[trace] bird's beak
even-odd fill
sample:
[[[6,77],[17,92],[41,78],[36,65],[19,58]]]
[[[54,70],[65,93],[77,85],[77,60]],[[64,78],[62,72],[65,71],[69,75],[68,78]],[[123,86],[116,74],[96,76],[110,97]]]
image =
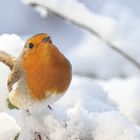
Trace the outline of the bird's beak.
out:
[[[42,42],[45,43],[52,43],[52,41],[50,37],[51,36],[46,36],[48,37],[43,38]]]

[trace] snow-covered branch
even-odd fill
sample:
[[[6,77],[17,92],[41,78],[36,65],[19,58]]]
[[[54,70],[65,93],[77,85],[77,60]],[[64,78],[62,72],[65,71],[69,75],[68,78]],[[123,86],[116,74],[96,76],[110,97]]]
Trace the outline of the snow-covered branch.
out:
[[[108,45],[105,46],[107,46],[118,53],[122,56],[129,61],[139,69],[140,69],[140,63],[135,60],[132,56],[121,49],[117,46],[113,40],[112,36],[114,36],[114,31],[116,35],[116,28],[115,23],[112,19],[108,17],[104,17],[97,15],[89,10],[83,3],[79,2],[76,0],[53,0],[23,0],[25,4],[28,4],[36,8],[36,6],[41,7],[51,13],[69,22],[90,32],[103,41]]]

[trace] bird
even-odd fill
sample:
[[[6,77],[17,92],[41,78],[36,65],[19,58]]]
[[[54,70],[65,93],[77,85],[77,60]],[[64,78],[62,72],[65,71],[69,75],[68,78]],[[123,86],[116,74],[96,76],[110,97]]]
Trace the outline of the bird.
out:
[[[18,58],[14,60],[14,64],[11,68],[11,70],[10,74],[8,78],[7,85],[9,92],[9,97],[8,97],[11,103],[15,106],[20,109],[27,109],[35,105],[37,105],[41,103],[52,104],[61,98],[66,92],[70,85],[72,78],[72,67],[70,62],[60,51],[53,43],[50,36],[46,33],[41,33],[35,35],[31,37],[25,42],[24,47],[21,53]]]

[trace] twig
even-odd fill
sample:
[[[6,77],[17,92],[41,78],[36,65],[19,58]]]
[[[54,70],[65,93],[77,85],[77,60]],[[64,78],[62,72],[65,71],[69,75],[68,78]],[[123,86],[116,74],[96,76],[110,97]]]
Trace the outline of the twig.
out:
[[[16,59],[17,58],[13,57],[7,53],[3,51],[0,51],[0,61],[7,65],[10,69],[12,69],[15,63]]]
[[[63,14],[59,12],[59,13],[54,10],[53,8],[47,7],[44,5],[37,3],[32,2],[29,4],[33,7],[37,6],[37,5],[42,7],[48,11],[49,12],[61,18],[62,19],[66,20],[73,24],[86,30],[98,37],[98,38],[106,43],[109,48],[110,48],[119,54],[130,62],[136,67],[140,70],[140,63],[127,53],[122,50],[114,44],[111,41],[107,40],[103,37],[94,29],[90,27],[89,27],[82,22],[82,21],[80,22],[76,21],[76,20],[69,17],[65,16],[65,14]]]
[[[95,79],[99,78],[94,74],[92,73],[88,73],[86,72],[87,73],[84,72],[74,71],[73,74],[74,75],[82,77],[86,77],[89,78],[94,79],[97,78]]]

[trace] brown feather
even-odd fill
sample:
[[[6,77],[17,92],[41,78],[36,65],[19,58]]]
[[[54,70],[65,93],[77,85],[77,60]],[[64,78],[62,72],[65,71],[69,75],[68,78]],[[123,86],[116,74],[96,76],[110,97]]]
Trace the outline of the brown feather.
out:
[[[15,64],[11,71],[11,72],[8,78],[7,84],[9,92],[12,90],[12,87],[14,83],[18,82],[18,81],[20,78],[22,72],[21,68],[21,64],[19,62],[15,62]]]

